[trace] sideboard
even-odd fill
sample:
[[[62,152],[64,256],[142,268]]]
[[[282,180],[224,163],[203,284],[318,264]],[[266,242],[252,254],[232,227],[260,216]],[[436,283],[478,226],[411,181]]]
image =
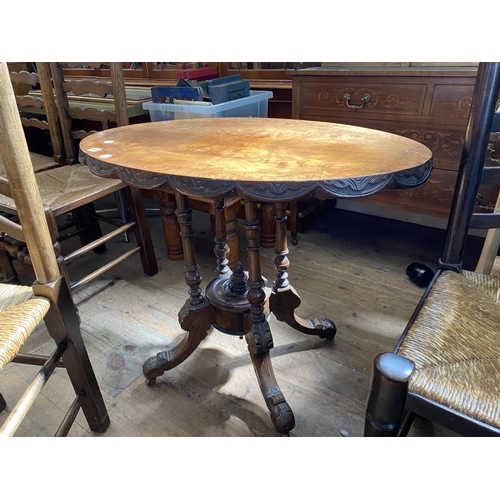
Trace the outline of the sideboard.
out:
[[[416,189],[400,190],[388,190],[359,201],[393,209],[444,218],[448,216],[464,139],[465,130],[470,109],[476,73],[476,67],[394,67],[323,67],[291,71],[292,81],[292,117],[296,119],[328,121],[382,130],[412,138],[428,146],[433,151],[435,167],[428,181]],[[478,210],[495,206],[498,189],[490,187],[481,190],[482,199],[478,200]]]

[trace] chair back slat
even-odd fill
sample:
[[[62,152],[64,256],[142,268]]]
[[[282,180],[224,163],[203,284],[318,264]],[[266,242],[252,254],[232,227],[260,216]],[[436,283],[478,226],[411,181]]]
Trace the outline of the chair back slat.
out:
[[[500,213],[474,213],[471,218],[470,227],[472,229],[487,229],[500,228]]]
[[[500,101],[498,104],[498,109],[495,113],[493,120],[491,131],[492,132],[496,133],[500,132]]]
[[[22,117],[21,120],[23,126],[27,128],[30,127],[36,128],[42,130],[49,130],[49,125],[47,121],[34,118],[28,118]]]
[[[77,96],[89,94],[103,98],[110,96],[112,96],[113,87],[110,83],[102,81],[90,80],[68,80],[63,83],[64,91],[68,93],[72,93]]]
[[[113,111],[104,110],[92,107],[85,108],[71,107],[69,111],[70,118],[74,119],[85,120],[89,120],[101,122],[106,123],[110,121],[116,121],[116,113]]]
[[[19,108],[33,107],[40,110],[44,108],[44,103],[42,99],[28,95],[23,95],[25,96],[16,96],[16,102]]]
[[[53,282],[59,279],[60,274],[47,223],[29,152],[20,119],[15,97],[6,63],[0,63],[0,125],[0,153],[2,157],[8,181],[26,239],[37,281],[42,284]]]
[[[105,129],[109,122],[114,122],[119,126],[128,124],[126,97],[123,79],[123,69],[121,63],[110,63],[111,69],[111,82],[87,79],[83,80],[65,80],[62,67],[75,66],[75,63],[68,63],[52,62],[50,66],[59,115],[65,147],[67,154],[67,164],[73,164],[78,162],[78,141],[96,130],[73,130],[73,119],[102,123]],[[111,109],[99,109],[97,100],[96,105],[82,107],[75,105],[70,107],[69,100],[69,94],[80,96],[91,94],[110,101]]]
[[[483,168],[481,180],[481,184],[500,184],[500,166],[488,166]]]
[[[39,83],[38,73],[31,73],[24,70],[19,72],[12,72],[10,75],[11,81],[16,84],[28,84],[34,87],[36,87]]]

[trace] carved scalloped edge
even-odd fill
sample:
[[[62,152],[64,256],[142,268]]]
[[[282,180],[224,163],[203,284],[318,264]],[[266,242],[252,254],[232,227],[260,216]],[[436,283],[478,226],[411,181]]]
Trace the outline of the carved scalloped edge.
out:
[[[388,188],[399,189],[416,187],[426,181],[431,172],[433,165],[432,160],[409,170],[388,174],[328,181],[291,182],[246,182],[226,181],[151,173],[122,167],[88,156],[80,150],[79,157],[80,163],[87,165],[94,174],[104,177],[118,177],[126,183],[135,187],[150,189],[159,188],[160,186],[169,187],[187,195],[212,198],[222,196],[232,196],[237,193],[241,197],[264,202],[288,201],[299,199],[317,190],[325,194],[329,197],[340,198],[351,198],[371,195]]]
[[[92,173],[98,176],[103,177],[119,178],[128,185],[141,188],[150,189],[157,188],[167,184],[167,176],[163,174],[158,174],[125,168],[114,165],[89,156],[84,153],[80,150],[79,155],[79,162],[88,166]]]
[[[237,183],[233,181],[226,181],[200,178],[196,178],[184,176],[173,176],[167,175],[167,182],[172,188],[184,194],[195,196],[212,198],[231,195],[236,192]]]

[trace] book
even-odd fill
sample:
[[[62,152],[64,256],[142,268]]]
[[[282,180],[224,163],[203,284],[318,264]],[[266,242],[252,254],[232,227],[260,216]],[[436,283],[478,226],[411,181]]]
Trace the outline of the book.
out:
[[[204,99],[200,87],[180,87],[160,86],[150,88],[153,102],[158,103],[172,103],[174,99],[181,101],[201,101]]]
[[[211,101],[214,105],[250,96],[249,80],[238,80],[236,81],[231,81],[217,85],[210,86],[209,91]]]
[[[206,90],[206,87],[205,82],[200,82],[183,78],[179,78],[176,85],[178,87],[197,87],[201,89],[202,96],[204,101],[210,101],[211,99],[209,95]]]
[[[229,82],[238,81],[242,80],[241,76],[240,74],[236,74],[234,75],[233,75],[217,78],[204,82],[205,84],[206,91],[210,94],[210,88],[211,86],[223,84]]]

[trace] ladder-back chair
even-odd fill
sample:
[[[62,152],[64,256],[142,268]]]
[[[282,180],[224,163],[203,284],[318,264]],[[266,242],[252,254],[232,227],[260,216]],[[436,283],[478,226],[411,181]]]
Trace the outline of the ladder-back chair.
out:
[[[8,232],[27,242],[37,280],[32,287],[4,284],[0,284],[0,370],[9,362],[37,365],[42,367],[17,404],[11,410],[0,393],[0,410],[9,413],[0,430],[0,437],[13,436],[57,365],[66,368],[76,396],[55,434],[59,436],[67,435],[81,407],[92,432],[103,432],[108,428],[110,420],[80,332],[78,316],[66,281],[60,274],[27,145],[18,113],[14,94],[9,80],[7,64],[0,63],[0,155],[3,159],[6,173],[15,203],[19,208],[19,224],[0,215],[0,231]],[[56,345],[54,352],[48,357],[20,353],[20,347],[43,319]]]
[[[468,229],[500,228],[500,213],[473,213],[479,184],[495,183],[500,185],[500,167],[484,167],[485,156],[492,128],[500,123],[495,110],[500,88],[500,63],[479,63],[474,92],[448,225],[444,251],[438,263],[438,269],[418,305],[393,352],[379,355],[375,359],[365,421],[365,436],[406,436],[416,414],[465,435],[500,435],[500,278],[461,269]]]
[[[35,172],[51,169],[65,164],[65,152],[54,99],[50,96],[45,95],[46,91],[51,91],[50,71],[47,65],[37,69],[36,73],[23,70],[10,72],[10,78],[12,83],[22,89],[29,89],[37,91],[16,95],[16,101],[19,112],[22,117],[21,121],[25,130],[39,130],[46,134],[52,150],[53,156],[30,151],[31,162]],[[0,175],[5,176],[2,160],[0,158]]]
[[[139,252],[144,272],[148,275],[156,274],[158,269],[142,198],[138,190],[130,188],[118,179],[106,179],[94,176],[86,166],[75,163],[76,146],[64,140],[66,146],[66,161],[73,164],[42,172],[37,172],[35,176],[48,219],[51,233],[62,275],[69,281],[71,291],[89,282],[133,255]],[[121,255],[77,281],[72,281],[66,265],[93,250],[98,254],[106,251],[105,243],[127,231],[134,231],[136,244],[129,248]],[[26,246],[9,236],[0,235],[0,264],[6,276],[5,282],[17,283],[17,273],[12,262],[16,259],[30,266],[31,258]],[[124,223],[114,219],[97,216],[94,206],[94,201],[119,191],[122,192],[128,205],[131,221]],[[61,234],[61,224],[56,223],[57,217],[70,214],[77,229],[71,235],[79,234],[82,247],[62,256],[60,242],[66,237]],[[4,178],[0,178],[0,210],[16,216],[19,207],[16,207],[8,181]],[[117,70],[114,99],[125,99],[124,94],[123,77],[120,66]],[[62,103],[58,109],[64,137],[68,137],[69,132],[65,129],[64,108]],[[115,228],[103,236],[99,221],[112,224]],[[49,71],[49,63],[36,63],[42,72]],[[56,75],[54,81],[55,93],[58,94],[59,82]],[[48,90],[45,93],[48,99],[55,94]]]

